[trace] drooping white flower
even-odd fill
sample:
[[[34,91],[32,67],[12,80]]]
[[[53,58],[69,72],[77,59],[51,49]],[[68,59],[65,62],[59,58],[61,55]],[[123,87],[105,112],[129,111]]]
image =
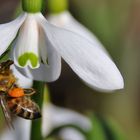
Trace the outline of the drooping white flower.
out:
[[[64,125],[71,124],[79,127],[83,130],[85,131],[89,131],[92,127],[92,125],[89,118],[78,113],[74,111],[67,109],[61,108],[49,103],[50,104],[45,104],[44,102],[42,116],[43,117],[42,124],[42,136],[45,137],[56,127],[58,127]],[[7,129],[1,134],[0,139],[1,140],[30,140],[30,135],[31,121],[22,119],[20,118],[16,118],[13,123],[14,126],[16,131],[14,133],[8,129]],[[76,138],[77,135],[73,132],[69,131],[65,132],[66,131],[61,131],[64,133],[61,133],[61,137],[65,137],[67,132],[73,134],[73,136],[72,138],[77,140]]]
[[[61,56],[65,60],[76,74],[87,84],[91,87],[102,90],[108,90],[106,91],[113,90],[123,88],[123,79],[118,69],[101,45],[96,39],[94,41],[85,36],[73,31],[55,26],[49,23],[40,12],[36,13],[29,13],[23,12],[17,19],[9,23],[0,25],[0,48],[1,46],[0,55],[4,52],[13,40],[15,39],[14,43],[14,47],[12,51],[12,59],[13,59],[17,69],[26,76],[35,80],[50,82],[55,81],[59,77],[61,70]],[[82,26],[78,28],[83,28]],[[79,26],[77,22],[77,26]]]
[[[87,132],[88,131],[92,128],[92,125],[89,118],[83,115],[81,115],[81,114],[69,109],[64,108],[55,106],[55,105],[49,103],[49,104],[44,103],[43,106],[42,112],[43,116],[42,121],[43,121],[42,126],[42,133],[44,137],[48,135],[51,131],[54,127],[55,128],[65,125],[72,124],[77,126],[81,128],[82,130]]]

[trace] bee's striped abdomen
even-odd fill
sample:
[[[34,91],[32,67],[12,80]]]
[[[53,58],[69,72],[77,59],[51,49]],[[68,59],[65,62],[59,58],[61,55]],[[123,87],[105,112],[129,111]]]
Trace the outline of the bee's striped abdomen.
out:
[[[25,119],[31,119],[29,120],[37,119],[41,117],[40,111],[38,105],[34,102],[26,97],[22,97],[18,98],[9,98],[7,99],[7,103],[9,107],[9,108],[13,114],[14,113],[16,115]]]

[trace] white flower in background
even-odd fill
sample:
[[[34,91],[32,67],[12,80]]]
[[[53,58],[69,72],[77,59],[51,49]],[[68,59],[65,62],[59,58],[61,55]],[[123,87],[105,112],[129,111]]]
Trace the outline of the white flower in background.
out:
[[[61,56],[65,60],[76,74],[87,84],[91,87],[102,90],[112,90],[119,89],[123,88],[123,79],[118,69],[104,49],[102,49],[101,45],[96,39],[92,41],[83,35],[79,35],[79,33],[55,26],[47,22],[47,21],[40,12],[36,13],[31,13],[23,12],[17,19],[9,23],[4,24],[0,25],[0,48],[1,46],[0,54],[2,54],[8,47],[12,41],[16,38],[12,52],[12,59],[13,59],[17,69],[23,74],[28,77],[35,80],[50,82],[55,81],[60,76],[61,68]]]
[[[48,104],[44,103],[43,106],[42,112],[43,116],[42,120],[43,120],[42,126],[42,130],[43,136],[45,136],[49,134],[52,129],[57,127],[69,124],[71,124],[75,125],[79,127],[84,131],[88,131],[90,130],[92,126],[90,121],[91,120],[86,117],[76,112],[69,109],[64,108],[60,107],[58,107],[52,104]]]
[[[61,138],[63,139],[61,140],[87,140],[84,135],[83,135],[78,131],[73,128],[66,128],[59,133],[60,137]]]
[[[48,135],[51,131],[53,128],[64,125],[68,124],[72,124],[77,126],[84,130],[85,131],[89,131],[91,128],[92,127],[89,119],[86,117],[76,112],[71,110],[58,107],[55,106],[51,104],[44,104],[43,109],[43,113],[42,133],[44,137]],[[0,140],[30,140],[30,135],[31,121],[22,119],[18,117],[14,120],[14,126],[16,131],[14,133],[8,129],[5,130],[0,136]],[[60,132],[60,136],[66,140],[66,135],[69,136],[66,134],[72,134],[71,137],[68,138],[71,140],[83,140],[83,135],[71,128],[72,129],[64,129]]]

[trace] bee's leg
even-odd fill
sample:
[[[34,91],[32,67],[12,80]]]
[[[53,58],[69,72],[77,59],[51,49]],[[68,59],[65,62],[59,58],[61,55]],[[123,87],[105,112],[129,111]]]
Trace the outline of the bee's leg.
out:
[[[4,116],[7,124],[10,129],[12,128],[13,130],[14,128],[11,117],[10,112],[7,106],[6,101],[4,96],[0,96],[0,102]]]
[[[32,88],[28,88],[30,89],[24,89],[24,92],[25,96],[31,96],[37,92]]]
[[[7,93],[12,89],[17,86],[14,84],[16,83],[12,83],[8,89],[7,88]]]
[[[15,84],[13,82],[8,89],[9,90],[13,88],[14,86],[15,88]]]

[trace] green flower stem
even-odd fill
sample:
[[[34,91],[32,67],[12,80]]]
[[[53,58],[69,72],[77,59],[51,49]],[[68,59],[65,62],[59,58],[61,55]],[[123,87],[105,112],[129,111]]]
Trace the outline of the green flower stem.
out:
[[[67,10],[68,8],[68,0],[47,0],[47,8],[50,14],[51,13],[55,13],[56,14]]]
[[[23,10],[29,13],[36,13],[41,11],[42,10],[43,0],[22,0],[22,6]]]
[[[40,109],[42,109],[44,94],[44,90],[45,84],[42,82],[40,82],[34,81],[34,85],[33,87],[36,91],[37,93],[32,96],[33,97],[32,99],[39,105]],[[31,132],[31,139],[29,140],[43,140],[41,129],[42,121],[41,119],[37,119],[39,120],[32,121]]]

